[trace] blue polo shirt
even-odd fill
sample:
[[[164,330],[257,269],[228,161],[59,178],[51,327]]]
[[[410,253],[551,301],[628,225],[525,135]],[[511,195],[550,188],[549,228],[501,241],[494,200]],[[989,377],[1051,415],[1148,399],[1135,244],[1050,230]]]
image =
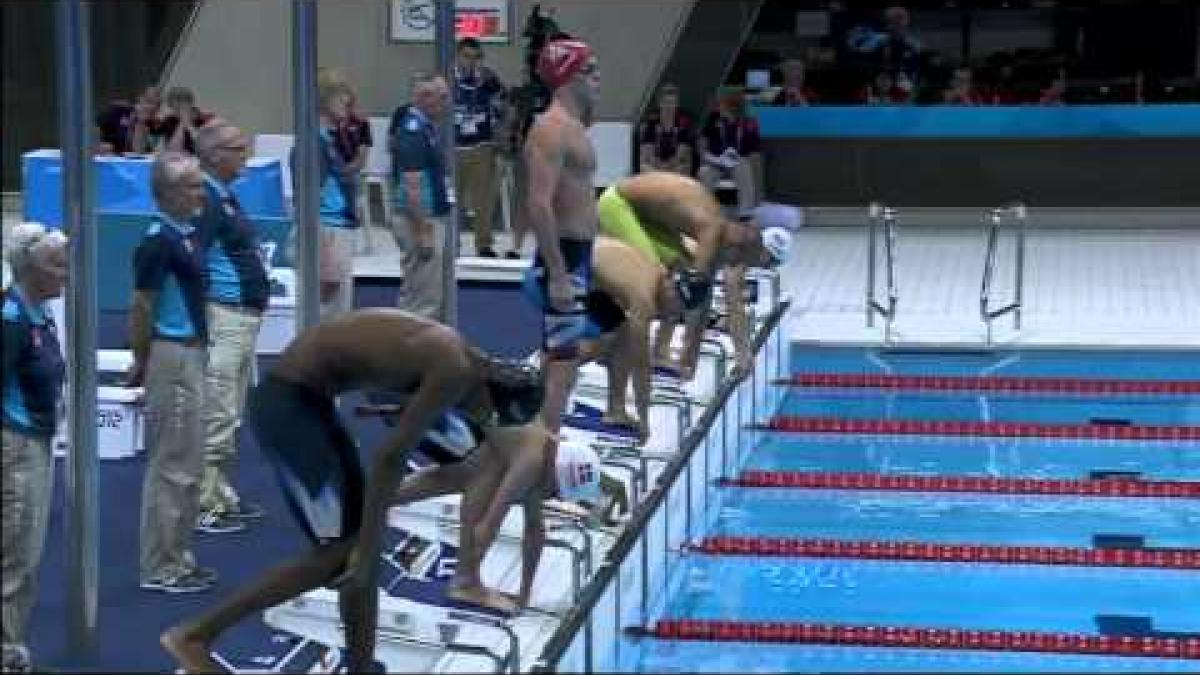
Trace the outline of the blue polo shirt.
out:
[[[3,427],[44,437],[52,437],[56,429],[58,409],[65,372],[65,367],[53,318],[44,305],[35,305],[27,302],[17,286],[14,284],[4,292],[3,313]]]
[[[223,183],[205,174],[206,205],[198,223],[202,245],[207,253],[207,299],[212,302],[249,307],[261,311],[267,307],[270,286],[257,231],[252,223],[245,215],[237,198]]]
[[[176,221],[161,213],[147,230],[134,255],[134,282],[136,291],[157,293],[153,316],[155,339],[180,340],[206,339],[205,301],[206,273],[206,257],[196,228],[190,223]]]
[[[421,172],[419,202],[426,213],[432,216],[445,216],[451,211],[446,188],[446,171],[438,130],[420,110],[411,105],[398,111],[393,120],[390,141],[393,163],[393,195],[396,208],[403,209],[408,205],[407,185],[403,174],[411,172]]]
[[[322,225],[335,227],[352,228],[358,227],[355,205],[356,199],[356,187],[354,179],[346,175],[346,161],[338,149],[336,131],[329,127],[321,127],[318,136],[319,176],[320,190],[319,217]],[[295,184],[297,173],[295,169],[295,148],[290,154],[294,190],[303,189]]]

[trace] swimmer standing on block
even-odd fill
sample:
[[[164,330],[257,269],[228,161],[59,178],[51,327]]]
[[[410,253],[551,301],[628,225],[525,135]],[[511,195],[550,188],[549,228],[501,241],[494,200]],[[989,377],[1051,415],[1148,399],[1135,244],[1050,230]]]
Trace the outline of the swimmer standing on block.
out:
[[[526,287],[537,287],[541,298],[533,298],[543,314],[543,359],[546,381],[546,400],[543,407],[543,419],[550,434],[558,434],[561,416],[581,364],[580,349],[587,323],[586,300],[592,285],[592,248],[597,229],[593,179],[596,167],[596,155],[585,130],[591,123],[598,96],[599,78],[596,60],[589,45],[577,39],[555,39],[544,45],[537,62],[537,74],[554,93],[548,109],[537,117],[529,131],[523,151],[527,171],[526,214],[537,241],[536,258],[526,274]]]
[[[249,615],[287,601],[320,586],[337,587],[351,673],[371,671],[376,635],[380,546],[386,515],[411,453],[449,408],[478,424],[485,436],[494,428],[526,425],[537,417],[542,400],[541,377],[536,371],[491,357],[470,345],[452,328],[403,311],[379,308],[355,311],[306,330],[283,351],[275,368],[256,386],[248,403],[248,418],[262,450],[274,465],[288,506],[315,546],[308,555],[275,567],[204,614],[162,633],[161,642],[187,672],[223,672],[209,655],[210,646],[223,631]],[[397,417],[393,433],[374,451],[368,472],[359,463],[357,445],[339,418],[334,399],[348,392],[381,390],[408,394],[405,408]]]

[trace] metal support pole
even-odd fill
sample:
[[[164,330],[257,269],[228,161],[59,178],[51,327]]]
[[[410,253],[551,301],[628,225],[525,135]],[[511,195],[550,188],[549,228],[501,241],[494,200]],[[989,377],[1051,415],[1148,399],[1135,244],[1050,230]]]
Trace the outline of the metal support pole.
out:
[[[1023,204],[1018,204],[1014,209],[1018,222],[1015,263],[1015,292],[1014,329],[1020,330],[1022,326],[1025,251],[1027,222],[1027,210]]]
[[[318,119],[316,95],[317,45],[317,0],[292,0],[292,81],[294,133],[294,178],[296,245],[297,296],[296,329],[297,334],[320,322],[319,277],[319,197],[321,188],[319,172]]]
[[[66,574],[68,579],[69,651],[82,658],[95,652],[98,642],[98,518],[97,481],[98,467],[96,417],[97,240],[94,213],[90,139],[92,127],[91,72],[87,7],[83,0],[58,0],[57,9],[59,132],[61,142],[63,227],[70,239],[69,279],[65,302],[68,349],[69,395],[67,413],[69,440],[66,498]]]
[[[866,327],[873,327],[874,323],[875,285],[876,270],[875,266],[876,254],[876,227],[877,220],[880,216],[880,205],[873,203],[869,206],[868,219],[867,258],[866,307]]]
[[[439,126],[441,145],[444,156],[448,194],[453,194],[444,234],[443,279],[443,311],[442,322],[449,326],[457,325],[457,295],[456,262],[458,256],[460,200],[462,196],[455,194],[457,159],[453,118],[455,87],[454,71],[456,46],[455,23],[455,0],[437,0],[435,35],[437,68],[450,87],[450,111]]]

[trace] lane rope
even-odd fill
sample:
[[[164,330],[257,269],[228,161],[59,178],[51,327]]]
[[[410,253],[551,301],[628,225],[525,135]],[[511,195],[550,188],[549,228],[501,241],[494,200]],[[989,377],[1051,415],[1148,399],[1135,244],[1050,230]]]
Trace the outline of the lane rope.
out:
[[[1171,441],[1200,440],[1200,426],[1150,426],[1103,424],[1046,424],[1042,423],[948,420],[882,419],[855,419],[824,417],[783,416],[775,417],[765,424],[751,427],[761,430],[796,433],[894,434],[901,435],[1021,437],[1065,438],[1120,440],[1166,440]]]
[[[1200,570],[1200,549],[1169,549],[1123,548],[1104,549],[931,543],[915,541],[868,541],[754,537],[714,536],[705,538],[691,546],[691,550],[713,555],[775,556],[972,563],[1065,565],[1082,566],[1156,568]]]
[[[1055,479],[958,476],[905,475],[847,472],[843,473],[746,470],[736,477],[718,479],[717,483],[724,486],[750,488],[870,490],[908,492],[963,492],[1020,495],[1070,495],[1104,497],[1200,498],[1200,481],[1150,481],[1121,477],[1090,479]]]
[[[948,391],[1013,392],[1088,394],[1143,394],[1200,395],[1200,380],[1149,380],[1046,377],[907,375],[868,373],[808,373],[795,373],[787,378],[776,380],[775,384],[794,387],[861,388]]]
[[[811,623],[666,619],[657,622],[646,634],[662,639],[675,640],[761,643],[812,644],[957,650],[1005,651],[1195,659],[1200,657],[1200,637],[1117,636],[1027,631],[975,630]]]

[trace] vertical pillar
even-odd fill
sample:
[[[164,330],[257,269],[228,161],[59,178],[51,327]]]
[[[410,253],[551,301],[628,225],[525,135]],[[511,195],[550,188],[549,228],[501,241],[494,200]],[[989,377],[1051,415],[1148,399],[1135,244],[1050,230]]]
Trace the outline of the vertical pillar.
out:
[[[296,229],[296,266],[298,289],[296,323],[297,334],[320,321],[318,262],[319,234],[319,199],[320,191],[318,153],[318,121],[316,96],[317,44],[317,6],[315,0],[292,0],[292,74],[294,153],[293,179],[295,204],[293,225]]]
[[[450,112],[440,127],[448,192],[453,193],[456,186],[456,153],[453,117],[454,96],[456,91],[454,72],[456,44],[455,23],[455,0],[437,0],[435,36],[437,69],[449,85],[451,97]],[[458,255],[459,231],[459,202],[462,196],[456,194],[446,221],[443,263],[443,311],[442,322],[449,326],[457,325],[457,293],[456,262]]]
[[[81,657],[94,652],[97,644],[98,575],[97,444],[96,415],[96,327],[97,323],[96,268],[97,247],[93,203],[92,161],[91,74],[86,3],[81,0],[58,0],[56,18],[58,65],[59,134],[61,142],[63,227],[71,240],[69,280],[66,295],[66,333],[68,337],[69,393],[67,415],[69,442],[66,499],[66,574],[68,581],[68,626],[70,651]]]

